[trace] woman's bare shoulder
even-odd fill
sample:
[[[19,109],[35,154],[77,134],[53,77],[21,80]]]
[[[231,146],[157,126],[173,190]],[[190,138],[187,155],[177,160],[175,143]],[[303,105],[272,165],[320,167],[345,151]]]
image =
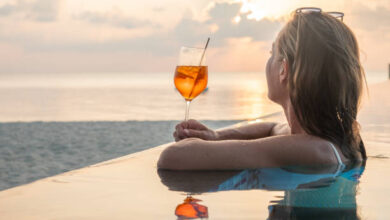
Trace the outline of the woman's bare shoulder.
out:
[[[167,148],[161,155],[158,165],[160,168],[189,170],[187,169],[237,169],[284,166],[295,165],[322,164],[334,163],[334,154],[327,142],[319,138],[307,135],[280,135],[252,140],[235,140],[213,141],[206,141],[199,139],[191,139],[178,142]]]
[[[291,134],[291,130],[288,124],[289,123],[279,123],[277,124],[273,127],[271,131],[270,136],[283,135],[287,135]]]

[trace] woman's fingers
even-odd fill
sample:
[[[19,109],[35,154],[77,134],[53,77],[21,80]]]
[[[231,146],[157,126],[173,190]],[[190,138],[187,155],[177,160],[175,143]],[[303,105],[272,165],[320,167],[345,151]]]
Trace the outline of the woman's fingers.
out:
[[[209,131],[198,130],[190,129],[184,129],[181,131],[176,131],[177,135],[176,135],[179,140],[187,138],[199,138],[205,140],[214,140],[215,138],[210,134],[213,134]]]
[[[208,130],[208,128],[206,126],[199,122],[193,119],[191,119],[187,121],[187,128],[191,129],[202,130]]]
[[[196,137],[201,139],[208,140],[209,138],[207,137],[207,133],[204,131],[198,130],[188,129],[184,129],[184,132],[187,137]]]
[[[175,141],[179,141],[183,139],[193,137],[202,139],[207,140],[212,140],[216,138],[212,135],[213,131],[209,129],[205,126],[196,120],[190,119],[191,120],[180,122],[182,123],[177,124],[175,128],[175,132],[173,134]]]
[[[179,141],[186,138],[192,137],[187,130],[187,129],[178,128],[173,134],[173,135],[175,139],[175,141]]]
[[[199,122],[193,119],[191,119],[187,121],[184,121],[176,125],[175,129],[178,130],[180,128],[185,129],[189,129],[204,130],[208,130],[208,128],[206,126]]]
[[[185,133],[183,128],[181,127],[180,127],[176,130],[177,134],[179,140],[187,138],[186,134]]]
[[[175,130],[178,130],[179,128],[183,128],[183,123],[185,122],[182,122],[180,123],[175,126]]]
[[[173,136],[176,142],[181,140],[179,138],[179,137],[177,133],[177,131],[175,131],[174,133],[173,131]]]
[[[201,131],[189,129],[183,129],[179,128],[179,129],[174,132],[173,131],[173,136],[176,142],[186,138],[194,137],[204,139],[206,140],[207,138],[204,131]]]

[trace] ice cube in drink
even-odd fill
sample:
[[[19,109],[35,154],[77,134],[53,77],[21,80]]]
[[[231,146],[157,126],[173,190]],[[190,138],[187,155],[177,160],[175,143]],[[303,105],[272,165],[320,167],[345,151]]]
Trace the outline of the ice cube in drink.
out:
[[[190,101],[196,97],[206,88],[208,79],[208,66],[177,66],[175,72],[174,82],[177,89],[186,100]]]

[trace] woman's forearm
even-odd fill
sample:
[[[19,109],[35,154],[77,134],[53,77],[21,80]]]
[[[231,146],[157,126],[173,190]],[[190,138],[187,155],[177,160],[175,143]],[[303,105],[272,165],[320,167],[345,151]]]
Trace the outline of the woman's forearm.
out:
[[[269,122],[259,122],[257,123],[253,123],[238,127],[232,128],[228,128],[221,130],[216,131],[217,136],[217,140],[245,140],[256,139],[266,137],[271,135],[272,130],[276,124],[277,123]]]

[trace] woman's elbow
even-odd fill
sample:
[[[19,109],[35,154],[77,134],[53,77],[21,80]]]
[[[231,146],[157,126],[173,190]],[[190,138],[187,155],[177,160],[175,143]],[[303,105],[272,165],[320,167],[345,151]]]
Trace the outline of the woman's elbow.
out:
[[[163,150],[163,152],[161,153],[158,161],[157,164],[158,169],[174,169],[177,151],[176,148],[178,147],[174,146],[177,144],[172,144]]]
[[[188,156],[189,151],[188,147],[191,145],[197,144],[196,143],[198,139],[196,138],[189,138],[183,140],[179,142],[177,142],[169,146],[165,149],[163,151],[160,155],[160,157],[157,163],[157,168],[160,169],[181,170],[187,169],[186,168],[186,163],[185,163],[189,158],[186,159],[186,156]]]

